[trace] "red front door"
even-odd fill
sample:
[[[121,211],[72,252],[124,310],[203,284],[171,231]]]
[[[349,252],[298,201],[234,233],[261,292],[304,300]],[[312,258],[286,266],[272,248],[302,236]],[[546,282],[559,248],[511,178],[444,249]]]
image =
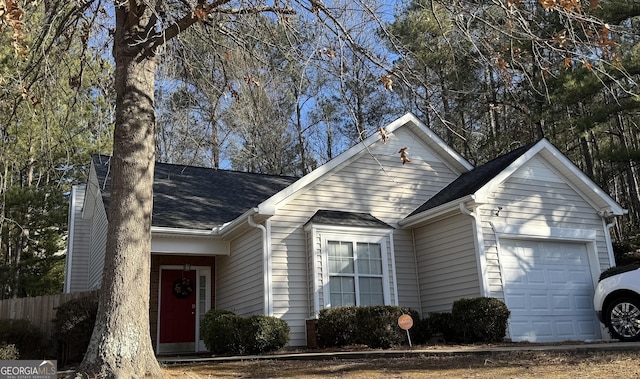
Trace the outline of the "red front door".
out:
[[[178,350],[187,350],[194,351],[195,344],[196,298],[196,271],[170,270],[161,270],[161,286],[160,325],[159,342],[162,344],[175,344]]]

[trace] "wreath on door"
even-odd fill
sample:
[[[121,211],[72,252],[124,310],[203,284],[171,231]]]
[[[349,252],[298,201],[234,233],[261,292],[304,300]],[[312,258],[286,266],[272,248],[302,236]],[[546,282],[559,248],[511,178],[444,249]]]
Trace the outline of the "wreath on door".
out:
[[[190,280],[187,278],[180,278],[174,282],[173,288],[173,292],[176,297],[181,298],[185,298],[190,296],[193,291]]]

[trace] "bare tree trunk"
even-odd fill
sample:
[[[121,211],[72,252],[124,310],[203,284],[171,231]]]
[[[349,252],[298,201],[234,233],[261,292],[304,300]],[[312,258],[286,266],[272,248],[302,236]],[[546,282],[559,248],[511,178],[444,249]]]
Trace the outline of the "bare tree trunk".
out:
[[[149,375],[160,375],[160,369],[152,348],[149,325],[150,263],[150,236],[155,146],[154,76],[157,60],[133,43],[152,33],[153,19],[152,12],[148,7],[144,13],[116,6],[116,33],[114,41],[116,108],[113,154],[111,162],[112,182],[104,271],[100,293],[98,315],[90,344],[79,372],[89,377],[114,378],[133,378]]]
[[[298,143],[298,151],[300,158],[300,171],[302,175],[308,174],[305,144],[303,132],[302,121],[302,111],[300,103],[300,95],[298,89],[298,87],[294,85],[293,88],[294,92],[294,96],[296,100],[295,111],[296,109],[296,128]]]
[[[616,119],[617,133],[615,133],[619,140],[619,145],[623,154],[621,158],[621,162],[624,166],[624,173],[627,175],[621,175],[626,182],[626,193],[627,193],[630,217],[636,220],[640,218],[640,200],[636,177],[635,179],[631,159],[630,161],[629,151],[625,137],[625,131],[624,122],[621,115],[619,113]]]
[[[212,135],[212,141],[211,146],[212,144],[211,150],[212,156],[211,160],[212,168],[216,169],[220,169],[220,139],[217,122],[216,121],[217,117],[212,117],[211,121]]]
[[[580,144],[584,162],[585,164],[584,170],[589,178],[594,179],[595,177],[592,158],[591,153],[587,139],[583,135],[579,139]]]

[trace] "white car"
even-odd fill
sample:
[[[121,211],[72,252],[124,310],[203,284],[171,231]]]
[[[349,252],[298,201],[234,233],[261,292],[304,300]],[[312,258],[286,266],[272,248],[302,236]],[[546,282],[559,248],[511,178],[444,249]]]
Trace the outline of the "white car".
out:
[[[640,340],[640,269],[638,265],[618,267],[605,271],[601,277],[595,291],[594,300],[594,307],[599,319],[609,330],[612,337],[622,341],[636,341]]]

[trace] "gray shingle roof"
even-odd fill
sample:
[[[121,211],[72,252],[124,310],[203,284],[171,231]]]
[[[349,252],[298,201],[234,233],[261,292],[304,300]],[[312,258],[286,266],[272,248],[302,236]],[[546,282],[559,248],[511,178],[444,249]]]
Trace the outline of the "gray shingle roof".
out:
[[[201,229],[209,229],[233,220],[294,182],[299,178],[291,177],[248,173],[244,172],[160,163],[156,163],[154,179],[154,205],[152,221],[153,226],[165,227]],[[93,160],[106,208],[108,207],[111,184],[109,173],[109,156],[94,155]]]
[[[464,197],[473,194],[499,174],[532,147],[536,143],[530,143],[490,161],[462,175],[427,201],[408,216],[411,216]]]
[[[312,223],[317,224],[341,226],[360,227],[377,227],[394,228],[386,223],[367,213],[362,213],[331,210],[318,210],[305,225]]]

